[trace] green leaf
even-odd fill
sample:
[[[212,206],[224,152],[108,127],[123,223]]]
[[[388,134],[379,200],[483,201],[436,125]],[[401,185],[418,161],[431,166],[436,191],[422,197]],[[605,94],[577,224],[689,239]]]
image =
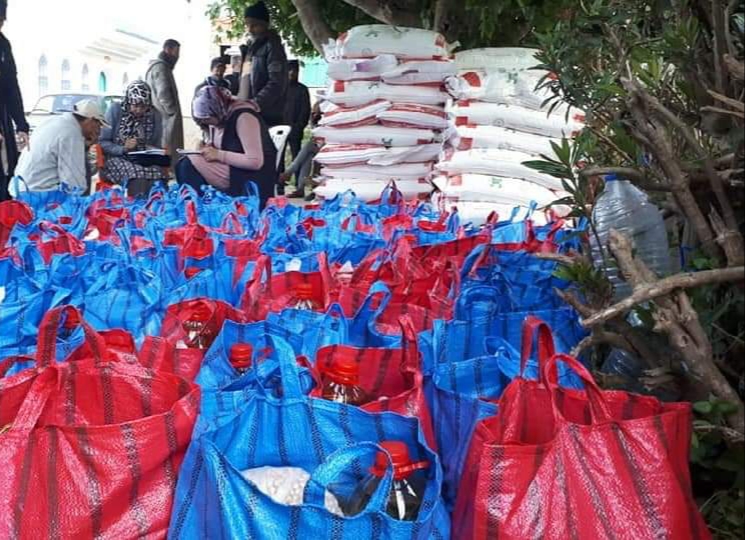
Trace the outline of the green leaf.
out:
[[[697,412],[704,415],[709,414],[713,411],[713,404],[709,401],[701,401],[693,403],[693,409]]]

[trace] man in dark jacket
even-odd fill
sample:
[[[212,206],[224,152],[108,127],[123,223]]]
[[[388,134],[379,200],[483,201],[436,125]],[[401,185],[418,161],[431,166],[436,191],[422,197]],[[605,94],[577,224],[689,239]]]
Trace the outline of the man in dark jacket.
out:
[[[301,149],[304,132],[310,118],[311,111],[310,96],[308,88],[298,80],[299,76],[299,69],[300,65],[298,60],[292,60],[288,62],[288,85],[285,106],[285,124],[291,126],[291,131],[288,140],[288,145],[291,151],[293,160],[297,157]],[[289,197],[301,197],[305,194],[299,189]]]
[[[212,60],[210,68],[211,74],[201,83],[195,88],[195,96],[204,86],[216,86],[225,88],[230,90],[230,82],[225,77],[226,68],[227,64],[224,57],[217,57]]]
[[[284,107],[287,84],[287,62],[286,55],[279,33],[269,28],[269,13],[265,3],[261,1],[245,9],[245,25],[252,40],[243,48],[243,61],[238,98],[255,101],[259,106],[261,114],[268,126],[281,125],[284,119]]]
[[[0,201],[7,200],[9,196],[7,188],[9,178],[13,176],[18,159],[19,153],[16,143],[16,130],[24,147],[29,144],[29,127],[25,117],[22,98],[17,79],[17,73],[10,43],[2,33],[2,28],[6,20],[7,8],[7,0],[0,0]]]

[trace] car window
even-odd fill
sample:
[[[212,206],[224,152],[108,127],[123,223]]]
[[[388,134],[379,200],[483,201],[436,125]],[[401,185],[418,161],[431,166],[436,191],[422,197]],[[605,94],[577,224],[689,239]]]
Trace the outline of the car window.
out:
[[[54,103],[54,96],[44,96],[38,100],[33,110],[35,111],[51,113],[53,109]]]
[[[82,100],[90,97],[91,96],[81,95],[67,94],[65,95],[61,95],[55,96],[54,101],[54,107],[52,112],[56,113],[72,111],[75,104]]]

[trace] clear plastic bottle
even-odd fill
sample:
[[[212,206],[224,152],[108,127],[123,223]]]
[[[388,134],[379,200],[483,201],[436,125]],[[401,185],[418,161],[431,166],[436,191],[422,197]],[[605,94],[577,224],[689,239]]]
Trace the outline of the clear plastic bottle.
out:
[[[183,328],[187,335],[185,341],[179,343],[176,348],[188,348],[204,350],[208,349],[211,345],[215,337],[211,329],[208,324],[212,315],[207,305],[201,306],[201,304],[183,324]]]
[[[427,478],[426,469],[430,466],[428,461],[412,462],[407,445],[399,441],[385,441],[380,444],[390,456],[394,470],[392,487],[387,500],[386,511],[392,518],[404,521],[413,521],[417,518],[426,486]],[[355,492],[345,510],[346,515],[354,516],[364,511],[383,478],[388,466],[388,458],[385,452],[379,452],[367,478],[363,480]]]
[[[331,365],[325,368],[322,374],[322,397],[327,400],[331,401],[359,406],[363,405],[369,401],[368,395],[359,385],[359,365],[355,357],[340,355],[336,357]]]
[[[605,264],[595,236],[591,234],[592,255],[596,265],[603,269],[614,288],[616,300],[621,299],[632,293],[630,287],[619,275],[619,271],[608,249],[609,231],[614,229],[629,236],[633,243],[636,255],[642,259],[653,271],[662,276],[671,273],[671,263],[667,233],[662,215],[657,207],[648,199],[647,195],[627,180],[620,179],[613,174],[606,178],[605,190],[595,204],[592,217],[601,243],[605,252]]]
[[[293,297],[289,307],[293,309],[312,311],[318,310],[320,308],[314,300],[314,293],[312,285],[307,283],[301,283],[294,288]]]
[[[250,369],[252,364],[253,350],[252,345],[244,343],[236,343],[231,347],[230,352],[229,360],[234,369],[241,375],[245,373]]]

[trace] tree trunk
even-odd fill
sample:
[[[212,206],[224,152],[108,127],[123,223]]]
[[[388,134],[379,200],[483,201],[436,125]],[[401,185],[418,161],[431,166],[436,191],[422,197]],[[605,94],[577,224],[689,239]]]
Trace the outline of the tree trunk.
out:
[[[466,12],[457,0],[436,0],[434,19],[432,29],[440,33],[446,38],[449,43],[455,42],[461,34],[466,18]]]
[[[400,3],[395,0],[342,0],[346,3],[362,11],[371,17],[381,22],[389,25],[420,28],[424,26],[420,11],[413,6]]]
[[[330,39],[336,38],[322,16],[317,0],[291,0],[296,9],[303,29],[317,51],[323,56],[323,45]]]

